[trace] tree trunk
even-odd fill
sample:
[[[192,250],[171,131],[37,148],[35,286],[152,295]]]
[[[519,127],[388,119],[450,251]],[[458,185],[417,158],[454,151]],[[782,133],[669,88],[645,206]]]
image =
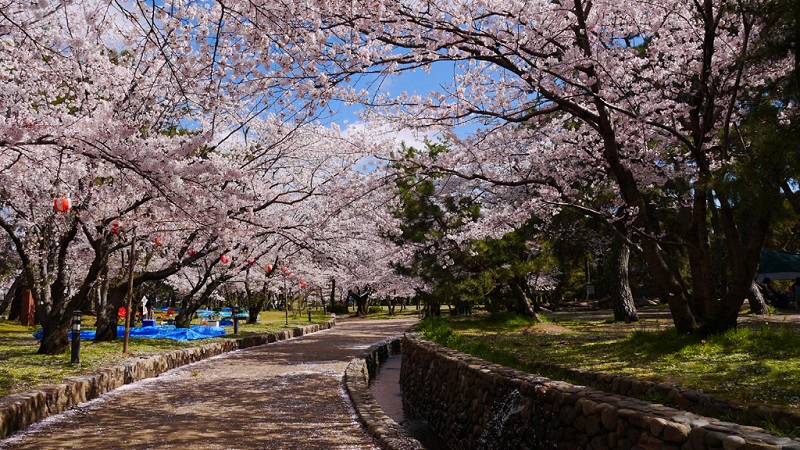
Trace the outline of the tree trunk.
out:
[[[630,252],[630,248],[624,243],[617,239],[612,245],[611,265],[612,264],[610,300],[614,314],[614,321],[628,323],[638,321],[638,317],[630,287],[628,275]]]
[[[336,285],[335,278],[331,278],[331,289],[329,299],[329,303],[331,306],[334,305],[335,301]]]
[[[24,282],[20,282],[15,289],[12,285],[12,287],[6,295],[5,301],[8,301],[7,305],[11,304],[10,305],[10,309],[8,317],[8,320],[17,320],[20,318],[23,287]]]
[[[2,299],[2,303],[0,303],[0,315],[2,315],[5,311],[16,299],[21,298],[23,279],[22,275],[18,275]],[[9,320],[15,320],[18,318],[20,307],[18,301],[16,316],[11,317],[14,311],[13,306],[9,316]]]
[[[69,343],[69,330],[71,326],[73,313],[80,310],[89,297],[92,287],[107,264],[108,248],[104,241],[100,240],[92,242],[95,252],[95,256],[77,292],[72,296],[67,291],[69,273],[66,264],[66,255],[68,244],[75,236],[66,236],[70,239],[63,238],[59,250],[59,263],[57,267],[55,280],[45,286],[40,286],[34,298],[45,307],[37,308],[36,315],[42,325],[44,335],[37,353],[52,355],[64,353]]]
[[[108,301],[109,283],[107,278],[108,272],[107,268],[106,268],[100,282],[97,287],[97,292],[95,302],[96,320],[95,327],[100,322],[108,323],[108,318],[106,317],[108,313],[107,309]]]
[[[63,314],[57,314],[52,311],[47,311],[43,308],[37,308],[36,313],[37,319],[42,326],[43,335],[37,353],[41,354],[54,355],[63,354],[69,346],[69,332],[73,310],[69,309]],[[38,296],[34,296],[34,300],[46,305],[61,304],[66,302],[62,299],[54,301],[49,298],[51,294],[50,286],[46,286],[38,292]],[[52,290],[55,295],[63,296],[63,291],[57,288]]]
[[[181,300],[181,309],[175,319],[175,324],[176,328],[189,328],[193,317],[202,304],[208,305],[210,298],[214,291],[232,276],[225,278],[218,278],[205,284],[205,287],[200,295],[196,295],[204,284],[199,284]]]
[[[356,314],[360,316],[364,316],[368,315],[368,311],[367,307],[369,295],[365,294],[363,295],[359,295],[355,296],[356,304],[357,302]]]
[[[536,321],[541,322],[541,319],[534,309],[533,305],[525,294],[524,290],[520,284],[519,280],[514,280],[509,284],[516,300],[515,307],[518,313],[525,315],[525,316],[534,318]]]
[[[748,296],[748,300],[750,305],[750,310],[755,314],[761,315],[768,314],[768,308],[763,296],[757,284],[754,281],[751,285],[750,291]]]
[[[175,328],[189,328],[191,323],[192,318],[196,310],[190,312],[188,308],[181,307],[181,309],[175,318]]]
[[[425,307],[425,316],[441,317],[441,303],[432,300],[426,302]]]
[[[248,317],[246,323],[249,324],[256,324],[258,321],[258,317],[260,313],[264,308],[268,301],[269,297],[271,294],[263,290],[260,295],[258,295],[256,300],[252,302],[248,305]]]
[[[47,316],[47,323],[43,323],[43,335],[37,353],[52,355],[63,354],[67,349],[70,343],[69,334],[71,323],[71,313],[69,321],[60,320],[62,318],[52,315]]]
[[[360,287],[356,291],[352,290],[353,289],[348,290],[348,298],[352,298],[354,302],[354,306],[356,310],[356,315],[360,316],[364,316],[368,315],[368,307],[367,309],[370,293],[371,295],[371,291],[368,287],[362,294]]]
[[[106,303],[104,312],[98,312],[96,332],[94,342],[105,342],[117,340],[118,319],[119,320],[118,312],[120,307],[124,306],[127,286],[123,284],[114,287],[108,290],[106,298]]]

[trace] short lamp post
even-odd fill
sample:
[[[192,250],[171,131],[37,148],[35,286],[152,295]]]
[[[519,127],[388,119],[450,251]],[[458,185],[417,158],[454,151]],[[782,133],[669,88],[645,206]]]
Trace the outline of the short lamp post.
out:
[[[80,341],[81,319],[81,311],[75,311],[73,314],[72,324],[71,355],[71,364],[78,365],[80,364]]]
[[[233,331],[234,335],[238,334],[239,322],[239,318],[240,308],[238,307],[233,307],[232,309]]]
[[[308,318],[310,324],[312,321],[312,304],[309,300],[308,307]]]

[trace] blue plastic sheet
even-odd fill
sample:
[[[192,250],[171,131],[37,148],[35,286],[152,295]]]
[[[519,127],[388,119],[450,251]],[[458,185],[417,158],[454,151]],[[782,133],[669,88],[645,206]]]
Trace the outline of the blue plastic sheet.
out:
[[[135,338],[152,338],[169,339],[181,341],[196,340],[211,338],[221,336],[226,334],[225,330],[221,327],[215,327],[192,325],[189,329],[183,328],[177,328],[173,325],[163,325],[159,326],[137,327],[130,327],[130,337]],[[95,335],[95,331],[91,330],[82,330],[80,333],[80,339],[94,339]],[[125,326],[118,326],[117,331],[117,336],[121,338],[124,337]],[[40,328],[33,336],[37,339],[41,339],[44,335]],[[68,337],[72,339],[72,331]]]
[[[196,313],[198,317],[203,318],[207,318],[215,315],[221,318],[232,318],[232,308],[222,308],[218,311],[210,310],[198,310]],[[237,315],[241,319],[248,319],[248,313],[243,310]]]

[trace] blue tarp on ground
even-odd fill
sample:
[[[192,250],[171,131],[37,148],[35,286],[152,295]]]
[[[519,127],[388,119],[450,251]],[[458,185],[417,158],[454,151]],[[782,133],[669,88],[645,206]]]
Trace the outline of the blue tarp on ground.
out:
[[[221,336],[227,334],[222,327],[192,326],[188,329],[184,328],[177,328],[173,325],[163,325],[161,326],[135,327],[130,327],[130,337],[135,338],[154,338],[169,339],[181,341],[196,340],[211,338]],[[91,330],[82,330],[80,333],[80,339],[94,339],[95,335],[95,331]],[[121,338],[124,337],[125,326],[118,326],[117,331],[117,336]],[[32,335],[37,339],[44,337],[41,329]],[[70,339],[72,337],[70,331]]]

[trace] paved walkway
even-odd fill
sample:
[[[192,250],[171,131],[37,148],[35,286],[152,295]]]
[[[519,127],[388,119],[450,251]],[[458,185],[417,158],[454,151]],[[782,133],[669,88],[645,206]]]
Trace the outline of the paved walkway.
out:
[[[158,377],[129,385],[63,414],[48,419],[1,442],[0,449],[46,449],[67,448],[90,449],[154,448],[163,449],[377,449],[372,439],[359,423],[343,386],[343,375],[349,361],[372,344],[405,331],[414,322],[407,320],[338,320],[336,328],[295,339],[230,353],[170,371]]]

